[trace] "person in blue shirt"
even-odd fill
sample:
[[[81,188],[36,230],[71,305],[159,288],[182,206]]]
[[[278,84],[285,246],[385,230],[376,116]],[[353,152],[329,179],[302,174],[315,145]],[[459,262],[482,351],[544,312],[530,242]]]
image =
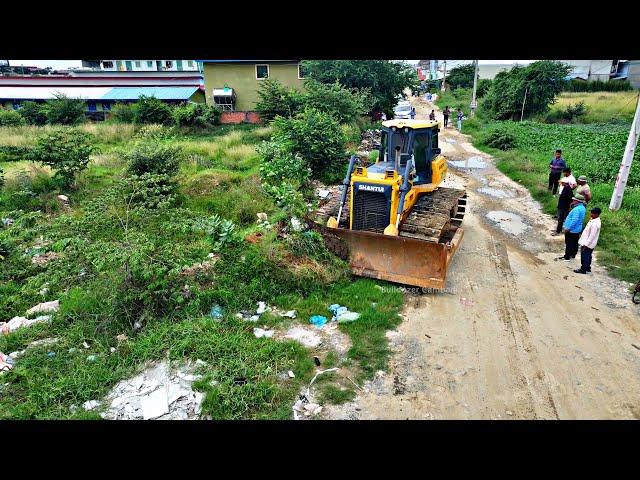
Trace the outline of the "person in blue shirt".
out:
[[[551,161],[549,165],[550,170],[549,174],[549,178],[548,189],[554,195],[558,192],[559,182],[563,171],[567,166],[565,161],[562,157],[562,150],[558,149],[555,152],[555,157]]]
[[[563,230],[565,233],[565,255],[556,259],[558,260],[569,261],[576,257],[579,247],[579,238],[583,228],[584,220],[586,213],[585,200],[583,195],[575,194],[572,201],[571,206],[572,207],[563,224]]]

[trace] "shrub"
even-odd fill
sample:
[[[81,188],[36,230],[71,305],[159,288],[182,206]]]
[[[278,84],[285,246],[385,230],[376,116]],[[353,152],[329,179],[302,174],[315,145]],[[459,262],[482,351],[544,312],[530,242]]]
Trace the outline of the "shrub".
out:
[[[563,91],[580,92],[615,91],[629,91],[634,89],[628,80],[598,81],[586,81],[577,79],[573,79],[565,83]]]
[[[9,145],[0,145],[0,162],[20,161],[25,160],[31,158],[32,152],[32,147],[17,146]]]
[[[217,107],[199,103],[189,103],[185,105],[176,107],[173,112],[174,119],[177,125],[183,127],[188,127],[209,128],[219,123],[220,111]]]
[[[465,64],[452,69],[448,72],[446,81],[452,90],[459,88],[472,88],[474,80],[475,64]]]
[[[178,172],[180,161],[183,156],[183,150],[179,147],[148,142],[143,141],[136,144],[130,151],[122,155],[127,163],[127,169],[130,174],[137,175],[142,175],[146,173],[173,175]]]
[[[144,173],[140,175],[131,175],[125,180],[126,186],[123,191],[128,195],[131,202],[139,208],[148,209],[159,209],[173,206],[177,200],[176,191],[177,187],[170,175],[162,173]]]
[[[47,108],[48,108],[46,103],[40,103],[29,101],[23,103],[22,107],[19,111],[20,115],[24,118],[27,123],[33,125],[42,125],[46,124],[47,120]]]
[[[47,102],[45,112],[46,110],[47,122],[51,124],[74,125],[84,121],[85,115],[85,102],[80,99],[70,98],[61,94],[55,94],[56,98]]]
[[[91,143],[91,135],[75,129],[67,130],[58,129],[53,131],[38,138],[36,145],[32,153],[33,159],[51,167],[55,172],[55,176],[60,177],[64,187],[69,187],[74,186],[77,173],[87,168],[90,154],[96,149]]]
[[[284,151],[296,155],[300,155],[310,167],[314,178],[319,178],[335,168],[336,163],[343,161],[345,154],[345,138],[339,124],[327,113],[311,108],[306,108],[305,111],[290,119],[278,117],[274,120],[274,132],[272,138],[280,147]]]
[[[580,101],[574,105],[568,105],[564,112],[564,116],[567,120],[572,121],[577,118],[583,116],[587,113],[587,108],[585,105],[584,101]]]
[[[117,103],[112,107],[110,112],[111,116],[115,121],[123,123],[133,123],[135,119],[136,111],[136,104]]]
[[[134,137],[138,139],[142,139],[151,141],[166,140],[175,138],[176,134],[174,127],[167,127],[163,125],[159,124],[147,124],[149,125],[144,125],[138,129],[134,136]]]
[[[8,110],[0,109],[0,127],[5,126],[17,126],[25,124],[25,120],[18,111],[12,110]]]
[[[154,97],[150,97],[141,95],[137,104],[134,115],[134,119],[136,123],[171,125],[174,122],[172,113],[172,109],[169,105]]]
[[[267,183],[271,185],[277,185],[285,181],[287,181],[297,186],[303,186],[307,184],[311,176],[311,172],[308,165],[300,155],[295,155],[280,149],[278,144],[274,142],[265,142],[256,148],[261,157],[260,172],[263,183]]]
[[[500,129],[490,131],[483,140],[483,143],[490,147],[499,149],[504,151],[512,149],[516,147],[516,137],[512,134]]]
[[[369,111],[371,107],[370,97],[367,89],[362,91],[350,90],[344,87],[337,81],[331,84],[324,84],[309,78],[305,83],[304,105],[310,107],[318,109],[331,115],[340,123],[342,123],[354,121]]]
[[[223,247],[237,242],[238,238],[235,231],[237,226],[230,220],[224,219],[217,214],[207,218],[197,219],[192,226],[194,232],[204,232],[207,236],[212,245],[212,249],[215,251],[220,251]]]
[[[477,98],[481,98],[485,96],[489,90],[490,87],[492,83],[492,80],[488,79],[479,79],[477,83],[476,96]]]
[[[262,82],[258,91],[259,100],[256,104],[255,109],[261,117],[267,120],[273,120],[276,116],[280,116],[289,118],[295,116],[303,107],[303,95],[295,89],[284,87],[281,83],[274,79],[267,79]]]

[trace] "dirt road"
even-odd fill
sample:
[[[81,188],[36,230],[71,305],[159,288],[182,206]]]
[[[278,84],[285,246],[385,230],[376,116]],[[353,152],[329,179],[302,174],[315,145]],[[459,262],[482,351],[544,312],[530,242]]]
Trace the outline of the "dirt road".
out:
[[[555,220],[544,214],[525,188],[509,179],[497,170],[491,157],[475,149],[464,136],[451,127],[440,132],[440,145],[450,164],[447,183],[465,187],[469,195],[469,207],[463,225],[465,232],[464,240],[452,263],[445,290],[439,293],[407,294],[403,322],[396,331],[387,333],[393,353],[389,373],[380,372],[353,402],[339,406],[327,406],[323,412],[325,418],[342,419],[640,419],[640,307],[631,303],[627,284],[609,278],[595,260],[592,275],[573,274],[579,263],[554,261],[563,251],[563,238],[550,236]],[[433,107],[422,100],[413,99],[419,118],[426,118]]]

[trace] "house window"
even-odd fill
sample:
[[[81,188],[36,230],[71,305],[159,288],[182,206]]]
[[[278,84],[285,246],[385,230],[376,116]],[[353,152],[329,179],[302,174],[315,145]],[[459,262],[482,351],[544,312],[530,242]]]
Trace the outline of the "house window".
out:
[[[108,69],[114,68],[113,67],[113,61],[103,61],[103,68]]]
[[[147,67],[149,68],[153,68],[153,61],[149,60],[147,62]]]
[[[140,68],[141,66],[141,62],[139,61],[135,61],[135,66],[136,68]]]
[[[103,102],[102,105],[102,109],[105,111],[110,111],[111,109],[111,104],[107,102]]]
[[[169,69],[172,68],[172,64],[173,65],[171,60],[167,60],[166,62],[165,60],[165,68]]]
[[[89,112],[93,112],[97,111],[96,104],[95,102],[88,102],[88,110]]]
[[[256,79],[265,79],[269,78],[269,65],[265,64],[259,64],[257,65],[256,66]]]
[[[182,69],[182,60],[177,60],[176,62],[176,66],[178,71],[182,71],[183,67]]]
[[[193,68],[193,62],[192,60],[188,60],[188,66],[189,68]]]
[[[302,63],[298,64],[298,79],[303,79],[304,77],[304,71]]]

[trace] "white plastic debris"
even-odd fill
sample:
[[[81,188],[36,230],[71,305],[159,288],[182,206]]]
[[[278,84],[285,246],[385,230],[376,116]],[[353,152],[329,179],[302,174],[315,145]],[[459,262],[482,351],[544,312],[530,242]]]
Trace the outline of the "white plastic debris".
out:
[[[353,321],[358,319],[360,315],[360,314],[356,312],[348,311],[337,316],[337,319],[338,323],[344,323]]]
[[[100,405],[100,403],[96,400],[91,400],[86,402],[82,405],[84,409],[88,411],[91,410],[95,409],[96,407]]]
[[[111,353],[115,353],[116,352],[116,348],[114,347],[110,347],[110,351]]]
[[[0,322],[0,333],[7,334],[16,330],[22,327],[29,327],[34,324],[48,321],[52,320],[50,315],[43,315],[37,317],[34,319],[29,319],[25,317],[14,317],[8,322]]]
[[[58,195],[57,198],[57,199],[62,201],[68,204],[69,200],[68,196],[64,195]]]
[[[262,212],[261,213],[257,213],[257,215],[258,221],[262,222],[266,222],[268,219],[268,217],[266,213]]]
[[[31,315],[35,313],[52,312],[57,312],[59,309],[59,300],[53,300],[55,301],[44,302],[37,305],[27,310],[26,314]]]
[[[259,319],[260,318],[259,315],[254,315],[250,317],[249,320],[253,322],[257,322]]]
[[[322,199],[326,199],[329,195],[330,194],[330,190],[324,189],[319,189],[317,193],[318,196]]]
[[[286,317],[294,319],[296,318],[296,312],[295,310],[291,310],[284,313],[280,313],[281,318],[282,317]]]
[[[260,315],[266,311],[270,309],[269,308],[265,302],[260,301],[259,303],[258,301],[258,308],[256,312],[257,315]]]
[[[289,378],[295,378],[295,375],[293,371],[290,370],[286,373],[288,373]]]
[[[82,344],[85,349],[89,349],[90,347],[90,345],[85,341],[83,341],[83,344]]]
[[[253,330],[254,335],[258,338],[267,337],[267,338],[271,338],[274,334],[275,332],[272,330],[268,330],[256,327]]]
[[[10,356],[0,352],[0,373],[7,371],[12,369],[14,365],[14,359]]]

